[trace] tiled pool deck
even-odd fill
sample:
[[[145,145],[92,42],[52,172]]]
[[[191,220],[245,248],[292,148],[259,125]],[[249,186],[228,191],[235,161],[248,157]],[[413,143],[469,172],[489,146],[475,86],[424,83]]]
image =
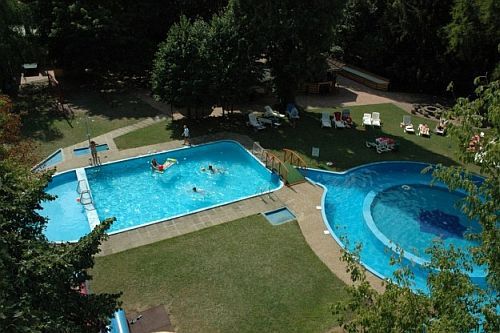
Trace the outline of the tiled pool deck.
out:
[[[350,276],[346,271],[346,265],[340,261],[341,249],[331,235],[324,233],[325,227],[321,213],[317,208],[320,204],[323,191],[320,187],[307,182],[289,187],[285,187],[275,192],[237,202],[212,209],[120,233],[112,235],[101,246],[101,251],[99,255],[107,255],[181,235],[212,226],[286,206],[294,213],[305,239],[311,248],[327,267],[338,277],[347,284],[351,284]],[[149,153],[182,147],[182,141],[178,140],[147,146],[119,151],[114,143],[113,138],[138,128],[144,127],[162,119],[147,120],[131,126],[114,131],[93,139],[100,144],[107,143],[111,150],[99,154],[103,163]],[[236,140],[248,149],[252,148],[253,142],[249,137],[232,133],[219,133],[213,135],[193,138],[191,143],[195,144],[224,139]],[[73,158],[68,158],[57,166],[57,170],[61,171],[90,165],[88,157],[77,157],[67,154]],[[367,271],[367,277],[373,287],[379,291],[383,290],[380,279]],[[80,147],[86,144],[81,143],[64,149],[72,151],[73,147]]]

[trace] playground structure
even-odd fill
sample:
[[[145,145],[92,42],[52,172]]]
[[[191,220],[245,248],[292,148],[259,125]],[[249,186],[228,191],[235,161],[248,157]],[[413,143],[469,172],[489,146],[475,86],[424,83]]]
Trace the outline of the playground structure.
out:
[[[305,181],[304,176],[296,168],[307,168],[307,165],[303,159],[295,152],[289,149],[283,149],[284,155],[283,160],[274,154],[261,147],[258,143],[254,143],[252,153],[262,161],[267,168],[279,175],[280,178],[289,186],[297,184]]]

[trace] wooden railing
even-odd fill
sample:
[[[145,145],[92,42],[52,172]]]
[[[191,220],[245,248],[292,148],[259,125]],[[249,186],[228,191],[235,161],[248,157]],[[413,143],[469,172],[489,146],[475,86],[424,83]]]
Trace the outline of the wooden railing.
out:
[[[266,167],[275,172],[286,182],[288,177],[288,170],[284,163],[276,156],[268,151],[264,151],[262,157],[262,162],[264,163]]]
[[[291,150],[287,149],[283,149],[284,153],[284,162],[289,162],[291,165],[296,166],[302,168],[306,168],[307,166],[306,162],[295,152]]]

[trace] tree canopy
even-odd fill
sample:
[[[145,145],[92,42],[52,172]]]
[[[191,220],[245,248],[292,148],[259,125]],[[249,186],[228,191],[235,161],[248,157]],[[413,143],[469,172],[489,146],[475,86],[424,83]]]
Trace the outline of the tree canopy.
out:
[[[272,1],[264,0],[260,1],[234,0],[234,6],[236,21],[241,35],[246,39],[252,41],[253,47],[266,61],[271,73],[277,96],[283,104],[294,101],[297,90],[302,83],[317,78],[317,73],[324,69],[326,54],[331,45],[332,27],[338,14],[339,2],[326,0],[304,1],[297,0],[291,1]]]
[[[471,83],[474,77],[487,74],[494,79],[500,74],[495,71],[499,64],[500,24],[498,17],[499,6],[498,1],[486,0],[447,0],[443,1],[419,0],[402,1],[396,0],[348,0],[343,10],[342,19],[335,26],[334,45],[341,49],[346,61],[390,78],[393,85],[397,89],[415,90],[435,93],[444,93],[446,85],[453,80],[458,91],[471,92]]]
[[[89,234],[74,244],[55,244],[48,241],[43,233],[47,220],[40,215],[40,201],[55,199],[44,192],[52,173],[40,174],[32,173],[23,161],[29,153],[29,149],[19,149],[19,133],[20,122],[18,117],[9,112],[10,102],[3,97],[0,101],[0,235],[0,332],[96,332],[106,324],[118,305],[117,294],[99,294],[83,295],[80,291],[83,283],[92,278],[88,271],[94,264],[93,256],[99,251],[99,245],[106,236],[105,231],[111,226],[112,219],[105,220]]]

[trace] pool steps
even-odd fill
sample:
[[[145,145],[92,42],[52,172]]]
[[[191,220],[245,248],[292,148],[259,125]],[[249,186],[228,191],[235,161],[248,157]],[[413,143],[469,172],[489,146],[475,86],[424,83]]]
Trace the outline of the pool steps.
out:
[[[86,173],[84,168],[77,168],[76,171],[77,181],[78,179],[77,191],[80,196],[80,203],[85,206],[85,211],[90,228],[92,231],[100,222],[98,215],[93,202],[92,196],[88,182]]]

